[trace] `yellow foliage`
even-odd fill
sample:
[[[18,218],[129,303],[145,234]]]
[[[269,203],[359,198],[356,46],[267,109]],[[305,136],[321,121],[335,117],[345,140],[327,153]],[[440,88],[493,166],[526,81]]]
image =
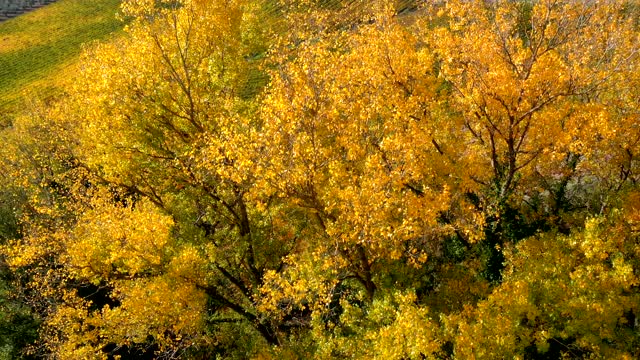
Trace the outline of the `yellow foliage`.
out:
[[[110,279],[112,275],[119,276],[129,276],[133,278],[142,273],[156,273],[161,269],[172,246],[171,242],[170,231],[173,224],[171,218],[158,212],[154,205],[147,201],[136,204],[134,208],[114,205],[108,200],[98,198],[94,203],[91,209],[83,214],[78,220],[78,224],[69,236],[69,240],[66,246],[67,262],[71,271],[77,272],[77,276],[89,280],[98,284],[102,281]]]
[[[150,345],[157,357],[220,355],[243,358],[519,358],[541,355],[637,358],[638,284],[640,211],[637,184],[639,60],[637,17],[630,2],[510,1],[446,1],[423,4],[399,1],[310,1],[188,0],[175,1],[132,0],[123,2],[122,15],[131,20],[123,36],[85,52],[77,81],[60,103],[36,107],[1,133],[2,196],[10,194],[22,232],[2,249],[42,317],[41,344],[49,356],[74,359],[118,357]]]

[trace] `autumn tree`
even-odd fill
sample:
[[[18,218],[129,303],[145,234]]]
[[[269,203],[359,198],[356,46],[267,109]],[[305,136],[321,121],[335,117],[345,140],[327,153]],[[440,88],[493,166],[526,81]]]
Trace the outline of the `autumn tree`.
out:
[[[130,22],[123,35],[85,50],[76,83],[58,103],[34,107],[3,132],[1,195],[11,200],[11,218],[0,234],[10,242],[2,250],[28,305],[43,321],[34,353],[53,358],[163,357],[168,358],[379,358],[383,359],[549,357],[637,358],[638,178],[638,15],[634,2],[494,1],[357,1],[125,0],[121,15]]]
[[[278,294],[305,303],[316,302],[318,313],[340,311],[355,304],[370,309],[347,321],[348,315],[327,325],[327,315],[316,326],[329,326],[329,336],[319,341],[329,347],[328,354],[368,357],[364,343],[381,341],[374,335],[381,325],[395,321],[391,318],[356,329],[372,319],[366,315],[383,302],[387,311],[401,311],[392,289],[402,288],[423,294],[419,302],[450,313],[473,305],[501,283],[505,246],[551,229],[564,233],[581,228],[586,215],[602,211],[602,193],[613,189],[605,184],[613,178],[593,168],[595,164],[609,157],[624,157],[612,135],[626,130],[620,121],[620,107],[610,105],[618,91],[628,88],[621,79],[632,79],[637,61],[637,32],[626,3],[512,2],[447,2],[439,2],[412,15],[413,30],[400,25],[409,20],[382,3],[371,17],[349,29],[325,27],[295,43],[295,58],[287,57],[280,64],[267,91],[263,113],[268,159],[260,172],[267,177],[267,190],[302,207],[317,224],[317,237],[305,253],[290,257],[291,269],[271,281],[288,291]],[[393,354],[398,357],[437,354],[439,347],[426,341],[421,352]],[[266,311],[274,311],[277,301],[266,297]],[[308,294],[307,286],[320,282],[319,293]],[[400,264],[414,265],[417,270],[405,271]],[[332,294],[339,291],[344,297],[338,302]],[[637,121],[633,114],[625,120]]]
[[[455,345],[455,357],[502,358],[512,356],[536,357],[543,354],[548,358],[634,358],[638,356],[637,306],[638,302],[637,280],[637,233],[633,230],[637,225],[637,192],[622,197],[627,204],[613,211],[607,216],[589,219],[584,230],[565,235],[555,232],[528,238],[506,252],[506,267],[502,284],[475,307],[447,316],[444,321],[447,336]]]
[[[55,255],[62,250],[56,236],[72,223],[75,211],[81,208],[83,191],[71,191],[75,184],[81,184],[87,173],[75,165],[66,137],[68,123],[51,121],[50,115],[60,109],[48,109],[42,104],[36,103],[29,105],[29,110],[15,118],[11,125],[1,132],[3,146],[1,152],[3,208],[7,210],[2,218],[3,230],[1,239],[3,250],[2,260],[3,268],[3,317],[4,339],[10,343],[26,345],[35,340],[36,325],[50,309],[51,292],[39,291],[64,287],[64,279],[54,275],[50,270],[56,266]],[[20,357],[17,349],[9,357]],[[14,270],[9,273],[9,264]],[[27,327],[30,320],[33,327]]]
[[[45,319],[41,342],[48,351],[65,358],[102,358],[111,355],[132,355],[146,348],[169,357],[188,351],[211,351],[228,346],[252,353],[252,345],[279,343],[275,325],[255,311],[252,303],[266,271],[282,268],[281,257],[293,248],[298,238],[285,223],[275,227],[273,218],[284,217],[287,209],[247,197],[247,190],[255,180],[251,155],[243,155],[253,149],[251,140],[255,109],[256,78],[263,78],[253,57],[265,47],[258,17],[260,3],[191,1],[178,2],[132,1],[123,3],[123,16],[132,18],[125,35],[87,52],[81,66],[82,75],[57,112],[50,114],[49,122],[71,124],[71,128],[56,130],[70,153],[74,168],[88,175],[74,177],[62,196],[70,204],[68,221],[58,224],[45,224],[9,250],[13,267],[32,266],[42,259],[42,268],[56,282],[35,279],[41,295],[57,305],[43,311]],[[58,216],[56,202],[42,206]],[[245,333],[244,337],[231,336],[229,331]]]

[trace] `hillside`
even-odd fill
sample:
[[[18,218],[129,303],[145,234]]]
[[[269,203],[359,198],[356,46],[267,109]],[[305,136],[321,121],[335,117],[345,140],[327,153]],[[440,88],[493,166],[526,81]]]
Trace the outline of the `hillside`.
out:
[[[0,23],[0,110],[8,111],[21,103],[26,92],[45,97],[53,96],[62,83],[69,80],[68,67],[76,61],[83,45],[94,40],[104,39],[122,28],[122,24],[116,17],[120,0],[96,0],[92,1],[72,0],[61,0],[44,7]]]

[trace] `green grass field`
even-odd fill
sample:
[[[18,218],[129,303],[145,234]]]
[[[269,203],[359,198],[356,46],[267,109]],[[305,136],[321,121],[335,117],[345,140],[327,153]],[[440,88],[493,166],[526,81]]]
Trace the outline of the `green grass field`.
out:
[[[58,0],[57,2],[7,21],[0,23],[0,112],[11,112],[27,98],[34,95],[44,98],[50,97],[59,92],[64,83],[73,78],[73,74],[70,68],[77,60],[83,45],[92,41],[107,38],[122,28],[123,24],[115,17],[121,0]]]

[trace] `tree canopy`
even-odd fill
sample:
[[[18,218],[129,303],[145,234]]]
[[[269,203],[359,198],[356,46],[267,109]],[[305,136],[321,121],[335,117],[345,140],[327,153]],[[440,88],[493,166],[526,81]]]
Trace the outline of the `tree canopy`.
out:
[[[22,356],[61,359],[205,358],[522,359],[571,358],[630,359],[640,357],[640,245],[640,195],[638,161],[640,150],[640,10],[634,1],[416,1],[124,0],[120,16],[128,21],[124,35],[85,49],[77,82],[56,100],[45,104],[35,101],[0,133],[1,202],[0,335],[6,323],[36,339],[8,340],[7,352],[23,346]]]

